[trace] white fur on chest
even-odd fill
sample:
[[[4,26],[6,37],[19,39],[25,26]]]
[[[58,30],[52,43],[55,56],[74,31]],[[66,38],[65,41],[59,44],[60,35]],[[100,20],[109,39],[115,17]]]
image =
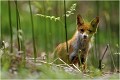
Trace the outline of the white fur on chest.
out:
[[[84,49],[88,49],[89,50],[92,46],[93,37],[92,36],[89,42],[83,40],[83,34],[81,34],[81,33],[77,31],[75,34],[75,39],[73,43],[72,42],[73,51],[70,55],[69,57],[70,59],[71,60],[73,56],[76,56],[79,50]]]
[[[75,39],[73,43],[72,44],[73,48],[76,50],[77,49],[81,49],[81,48],[86,46],[87,47],[90,49],[92,47],[93,35],[89,41],[84,41],[83,38],[83,34],[81,34],[81,33],[77,31],[75,34]]]

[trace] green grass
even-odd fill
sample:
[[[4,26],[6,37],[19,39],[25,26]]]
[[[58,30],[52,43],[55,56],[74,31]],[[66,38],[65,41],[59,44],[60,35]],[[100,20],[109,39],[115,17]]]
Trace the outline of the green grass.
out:
[[[27,54],[31,54],[33,58],[41,57],[39,56],[41,52],[46,52],[48,58],[50,56],[47,54],[51,54],[55,48],[59,43],[67,41],[66,40],[65,28],[64,19],[64,13],[63,2],[61,1],[45,1],[47,2],[41,1],[34,1],[29,6],[27,1],[22,4],[18,1],[17,0],[20,19],[20,29],[21,30],[17,29],[16,23],[17,25],[16,8],[14,1],[10,1],[11,7],[11,28],[9,25],[9,9],[8,2],[6,1],[1,1],[1,33],[0,31],[1,36],[0,41],[1,39],[9,43],[9,47],[5,48],[5,49],[0,46],[0,50],[4,52],[1,58],[1,66],[2,76],[1,74],[2,79],[7,78],[7,79],[11,78],[21,79],[19,78],[26,79],[30,78],[41,79],[66,79],[71,78],[69,79],[97,78],[102,75],[102,71],[104,71],[107,67],[107,71],[110,71],[110,68],[114,70],[113,64],[111,63],[110,52],[111,52],[114,62],[115,60],[115,65],[119,70],[119,65],[118,54],[114,54],[114,53],[119,52],[119,35],[118,37],[119,29],[118,31],[119,25],[119,20],[117,19],[119,14],[118,10],[119,12],[118,3],[113,1],[113,3],[109,2],[101,2],[97,4],[103,4],[104,6],[99,5],[99,10],[96,10],[96,8],[91,9],[92,5],[98,7],[98,6],[94,4],[97,2],[87,2],[81,1],[83,2],[75,1],[67,1],[66,4],[66,10],[67,14],[66,19],[67,39],[70,39],[73,35],[76,29],[76,16],[79,12],[83,17],[87,18],[87,16],[89,21],[92,18],[96,17],[96,13],[99,13],[100,19],[99,28],[95,38],[96,42],[90,52],[88,59],[88,69],[90,72],[86,74],[88,75],[83,76],[83,73],[79,72],[77,73],[67,72],[63,69],[47,64],[43,64],[39,66],[34,66],[36,65],[26,62],[25,64],[25,58]],[[105,64],[105,69],[99,70],[98,67],[99,63],[98,63],[100,56],[102,56],[103,51],[104,51],[107,44],[109,44],[111,49],[108,49],[108,52],[107,52],[102,64]],[[22,53],[21,59],[20,59],[15,55],[19,52],[18,49],[18,44],[17,37],[18,35],[21,41],[21,49]],[[13,66],[13,62],[15,62],[15,67],[16,65],[17,70],[14,74],[10,73],[11,66]],[[13,40],[13,52],[14,53],[10,54],[10,44],[12,44],[10,40],[11,39],[11,34],[12,32]],[[31,5],[32,6],[31,11],[34,10],[39,10],[36,12],[30,12],[30,8],[28,7]],[[119,75],[117,74],[113,74],[110,78],[110,79],[114,78]],[[117,6],[112,6],[112,5],[116,5]],[[87,3],[88,5],[85,4]],[[96,44],[96,49],[95,47]]]

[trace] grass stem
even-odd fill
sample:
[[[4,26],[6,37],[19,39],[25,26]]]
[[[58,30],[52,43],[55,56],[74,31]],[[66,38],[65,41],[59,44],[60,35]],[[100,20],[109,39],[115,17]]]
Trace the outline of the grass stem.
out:
[[[18,47],[18,51],[22,50],[21,49],[20,41],[19,36],[19,23],[18,16],[18,12],[17,1],[15,1],[16,9],[16,16],[17,28],[17,35]]]
[[[10,1],[8,1],[8,8],[9,12],[8,10],[9,14],[9,21],[10,33],[10,41],[11,45],[10,43],[11,48],[10,46],[10,52],[13,53],[13,31],[12,27],[11,14],[11,10]]]
[[[33,45],[34,57],[35,60],[34,60],[36,63],[36,58],[37,56],[36,51],[35,38],[34,33],[34,29],[33,18],[31,6],[30,0],[29,2],[30,13],[31,19],[32,29],[32,33]]]
[[[64,17],[65,21],[64,19],[65,23],[64,21],[65,27],[65,32],[66,42],[67,52],[68,54],[68,48],[67,35],[67,29],[66,16],[66,5],[65,0],[64,1],[64,14],[65,16]]]

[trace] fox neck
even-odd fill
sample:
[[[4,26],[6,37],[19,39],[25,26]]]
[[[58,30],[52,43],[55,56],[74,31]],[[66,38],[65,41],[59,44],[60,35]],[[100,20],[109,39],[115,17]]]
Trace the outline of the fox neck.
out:
[[[71,46],[72,44],[73,49],[77,50],[80,49],[85,46],[89,46],[90,38],[86,40],[83,39],[82,34],[78,31],[76,31],[74,35],[70,41]]]
[[[89,50],[91,46],[90,42],[91,38],[86,40],[85,41],[82,37],[82,34],[77,31],[76,31],[74,35],[70,41],[69,39],[69,43],[72,47],[72,51],[70,53],[69,59],[72,60],[74,55],[75,56],[76,56],[79,50],[85,50],[85,48],[87,52]]]

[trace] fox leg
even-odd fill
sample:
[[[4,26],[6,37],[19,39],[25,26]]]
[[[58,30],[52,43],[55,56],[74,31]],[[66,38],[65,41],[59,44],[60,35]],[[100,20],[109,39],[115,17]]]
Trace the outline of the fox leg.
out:
[[[82,51],[82,55],[81,53],[80,58],[82,66],[82,70],[85,71],[86,71],[87,65],[86,61],[87,63],[86,59],[87,61],[87,56],[88,50],[86,51]]]
[[[82,66],[82,70],[85,71],[87,67],[86,61],[87,53],[86,51],[86,54],[83,50],[82,55],[81,52],[80,53],[81,55],[78,55],[79,53],[77,50],[75,51],[74,51],[69,55],[69,59],[72,64],[74,64],[78,63],[79,68],[81,66]],[[80,56],[81,57],[79,57],[79,56]],[[79,59],[80,58],[80,61]]]
[[[69,59],[71,63],[75,58],[77,55],[77,51],[75,50],[69,55]]]
[[[85,71],[87,67],[86,60],[86,58],[85,57],[81,57],[81,65],[82,63],[81,67],[82,65],[82,70]]]
[[[72,62],[73,62],[78,53],[78,49],[74,49],[72,45],[70,45],[69,50],[69,54],[70,52],[69,57],[69,61]]]

